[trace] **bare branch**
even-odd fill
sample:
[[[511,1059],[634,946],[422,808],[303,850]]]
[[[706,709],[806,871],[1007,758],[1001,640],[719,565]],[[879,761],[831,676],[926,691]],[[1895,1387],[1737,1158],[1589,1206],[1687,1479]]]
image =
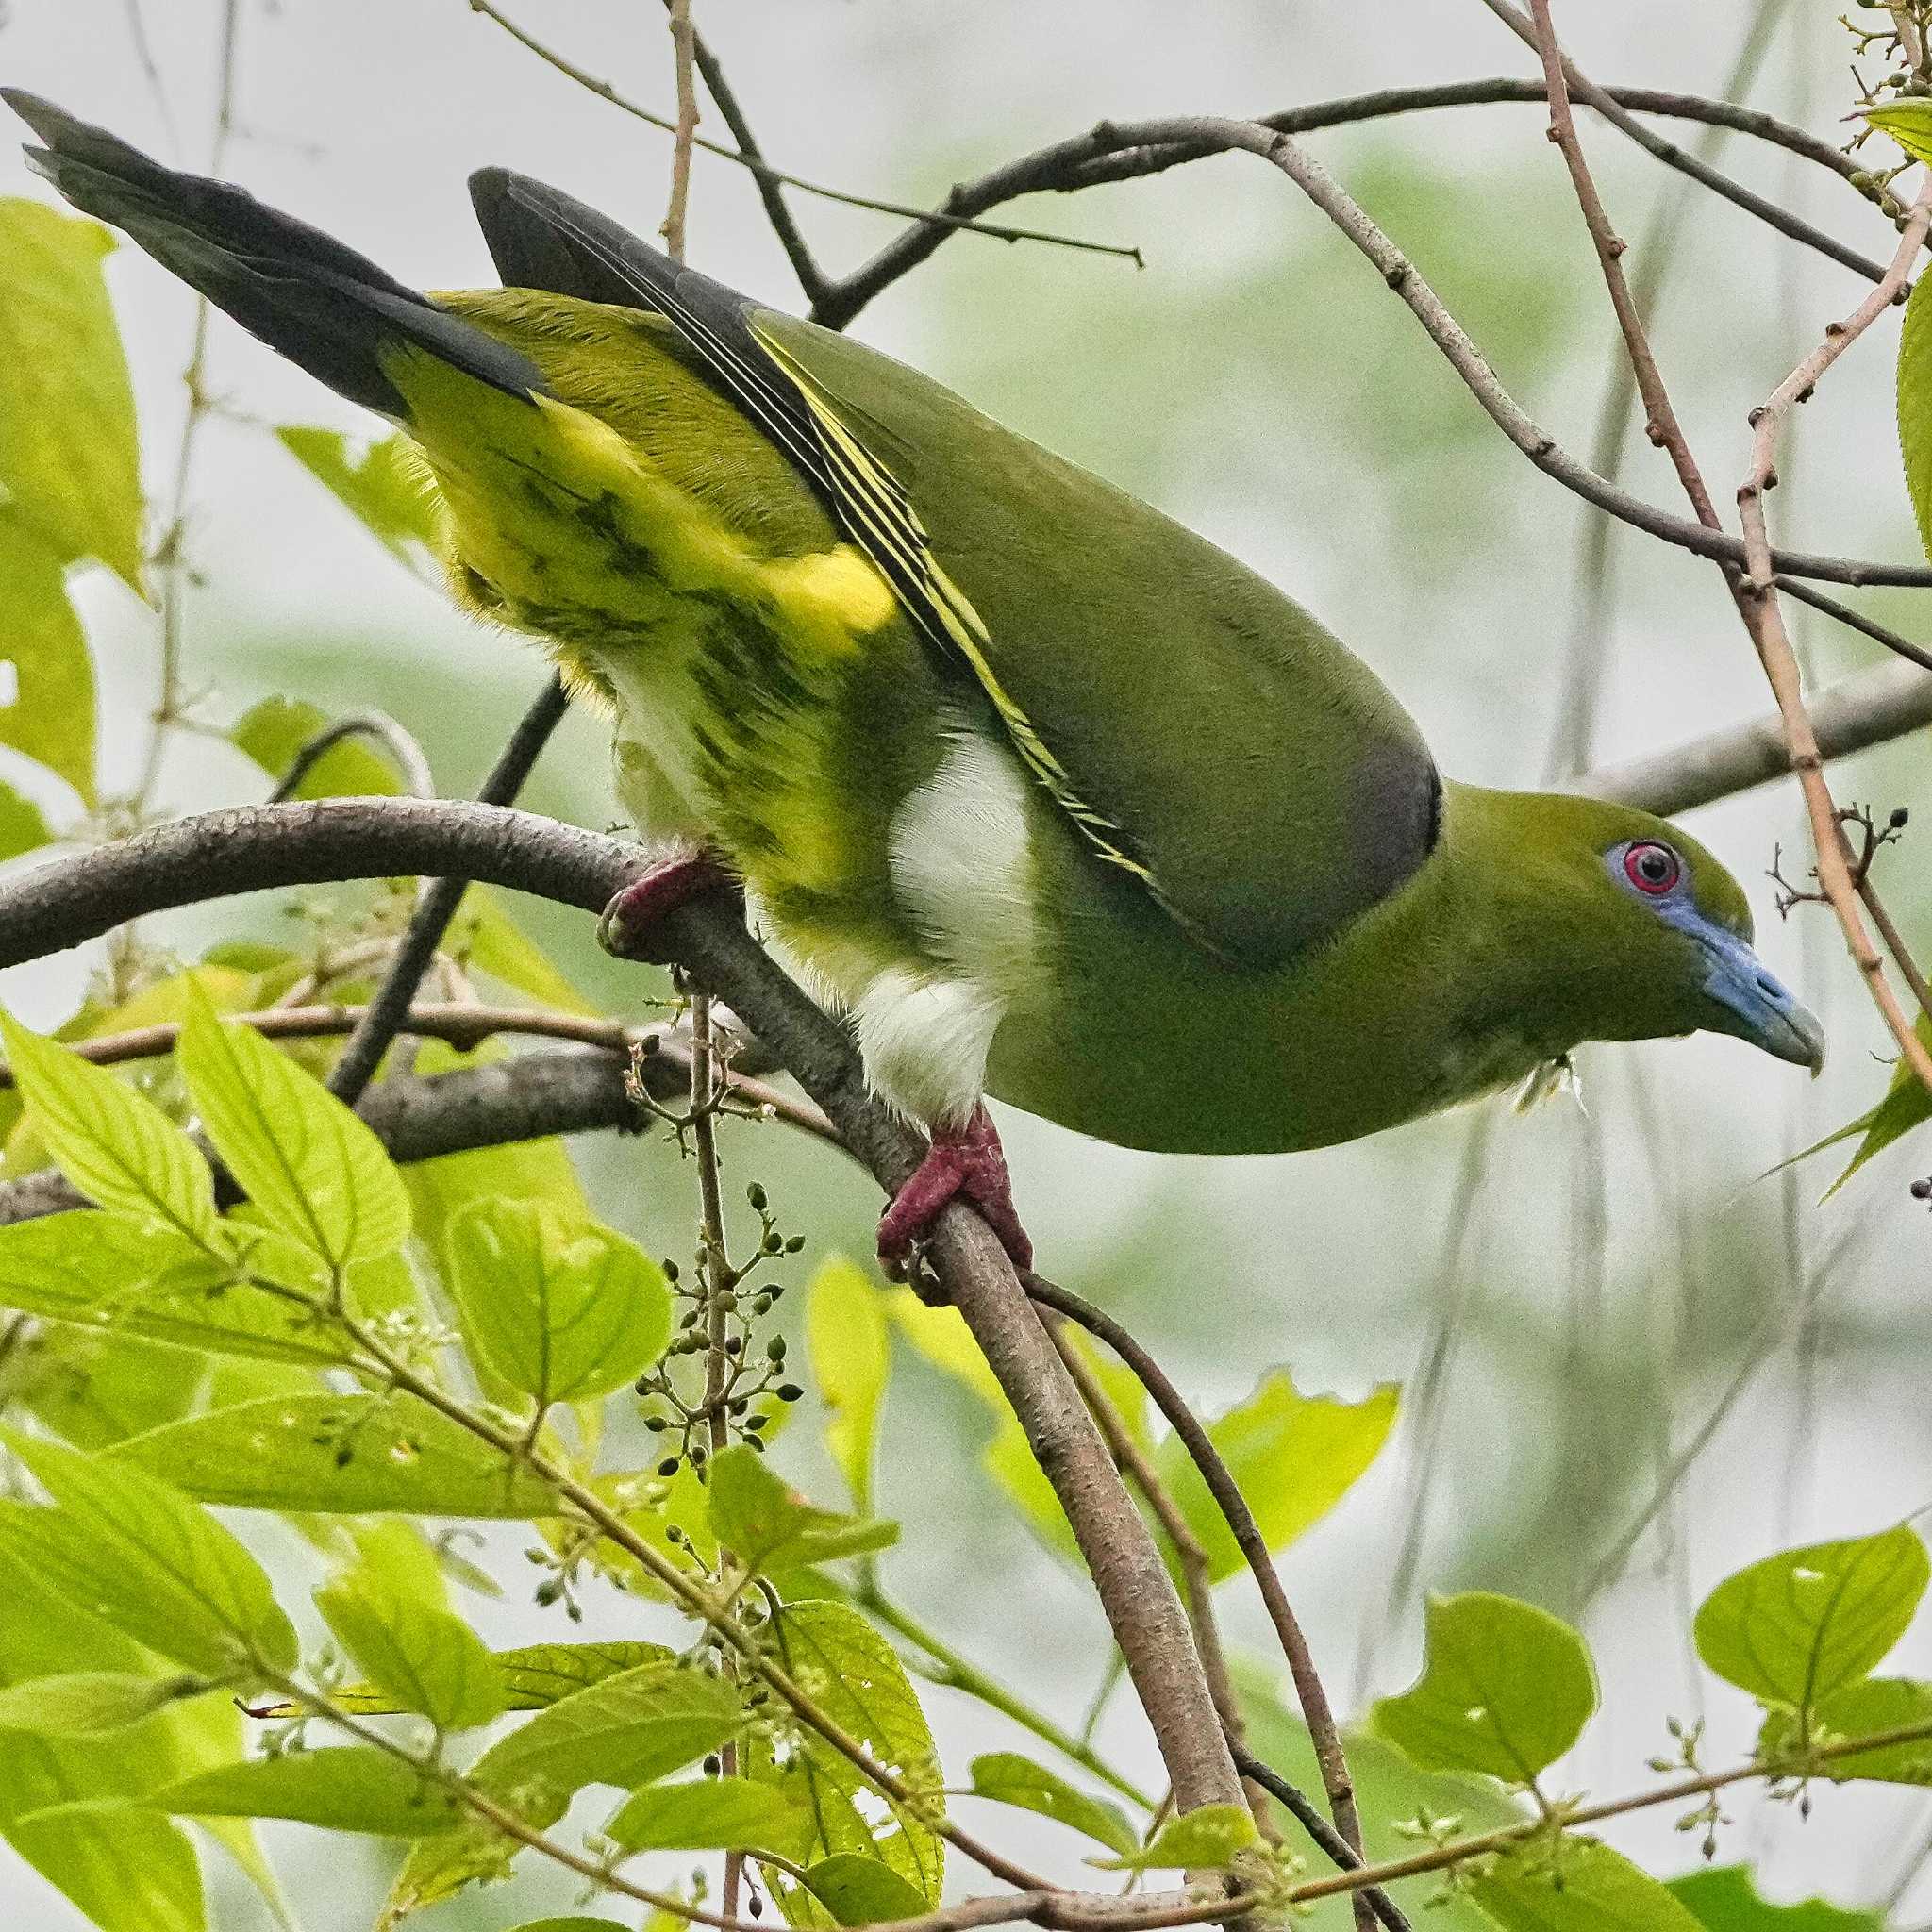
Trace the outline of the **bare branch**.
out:
[[[379,1067],[460,906],[470,881],[458,876],[441,876],[424,890],[382,982],[329,1077],[331,1091],[353,1106]],[[479,802],[506,807],[514,800],[568,706],[562,680],[554,676],[522,719],[484,783]]]
[[[1823,754],[1805,705],[1797,661],[1787,632],[1775,583],[1763,498],[1775,482],[1776,441],[1785,421],[1841,356],[1899,296],[1932,225],[1932,174],[1927,175],[1902,231],[1899,247],[1888,275],[1847,319],[1829,326],[1822,342],[1795,367],[1754,415],[1752,466],[1738,494],[1747,556],[1748,580],[1741,586],[1740,607],[1782,717],[1791,767],[1799,777],[1813,834],[1819,883],[1840,923],[1849,951],[1903,1057],[1928,1091],[1932,1093],[1932,1059],[1894,994],[1861,916],[1858,889],[1850,876],[1838,809],[1824,773]]]
[[[0,884],[0,965],[77,944],[148,910],[237,891],[403,873],[448,873],[526,891],[595,913],[644,869],[636,847],[508,808],[447,802],[348,800],[230,809],[164,826]],[[1181,1606],[1150,1531],[1124,1491],[1095,1428],[993,1234],[972,1209],[955,1202],[938,1220],[929,1250],[941,1280],[1007,1393],[1069,1520],[1162,1754],[1179,1808],[1241,1801],[1241,1789]],[[786,976],[746,930],[718,909],[694,903],[665,917],[665,938],[694,982],[729,1004],[824,1109],[846,1145],[892,1193],[911,1175],[924,1153],[923,1141],[874,1098],[848,1034]]]
[[[955,186],[938,212],[957,220],[978,216],[1008,201],[1035,192],[1070,192],[1108,182],[1156,175],[1225,151],[1225,144],[1210,138],[1132,144],[1114,150],[1096,150],[1091,133],[1065,141],[1004,164],[981,177]],[[1389,90],[1318,103],[1260,117],[1258,125],[1291,136],[1419,110],[1508,103],[1541,104],[1547,92],[1539,81],[1495,78]],[[1774,116],[1719,100],[1665,91],[1621,88],[1603,91],[1612,107],[1720,125],[1772,142],[1848,178],[1857,165],[1827,144]],[[814,307],[813,320],[842,328],[871,301],[941,247],[952,231],[927,217],[825,291]],[[1883,264],[1857,253],[1791,213],[1740,189],[1674,144],[1621,120],[1616,124],[1658,158],[1706,183],[1725,182],[1721,192],[1774,227],[1875,282],[1884,273]]]
[[[694,75],[694,57],[691,0],[668,0],[669,26],[674,46],[677,112],[674,129],[674,144],[668,210],[660,231],[668,253],[675,261],[684,261],[692,147],[698,123]]]
[[[1363,1843],[1352,1780],[1328,1697],[1302,1630],[1246,1499],[1207,1431],[1160,1366],[1123,1324],[1072,1291],[1030,1273],[1024,1284],[1029,1296],[1099,1338],[1132,1370],[1182,1442],[1222,1514],[1257,1583],[1293,1678],[1338,1831],[1357,1855]]]
[[[1730,726],[1664,751],[1595,769],[1575,779],[1570,789],[1591,796],[1635,806],[1670,817],[1789,774],[1792,768],[1780,714],[1772,712],[1743,724]],[[1905,735],[1932,723],[1932,675],[1902,663],[1883,665],[1844,678],[1809,700],[1807,706],[1820,755],[1829,761]]]
[[[1135,248],[922,210],[908,205],[841,191],[779,169],[756,155],[697,136],[693,146],[741,165],[761,179],[843,205],[908,218],[924,225],[974,232],[1006,242],[1030,242],[1128,259],[1141,266],[1141,252]],[[676,121],[653,112],[622,93],[609,82],[594,76],[516,24],[491,0],[467,0],[471,9],[491,20],[532,54],[568,78],[630,116],[675,136]]]
[[[387,754],[408,795],[424,798],[435,795],[435,783],[421,745],[398,722],[384,712],[373,709],[344,715],[330,724],[300,746],[270,795],[270,804],[290,798],[328,751],[348,739],[361,737],[374,741]]]

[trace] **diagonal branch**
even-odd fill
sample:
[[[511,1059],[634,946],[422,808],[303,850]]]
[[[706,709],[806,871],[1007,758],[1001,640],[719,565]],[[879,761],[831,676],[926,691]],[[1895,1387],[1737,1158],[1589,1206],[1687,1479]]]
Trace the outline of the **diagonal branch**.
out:
[[[1019,197],[1037,192],[1070,192],[1105,183],[1153,175],[1225,151],[1225,144],[1208,136],[1141,142],[1096,152],[1085,134],[1011,160],[970,182],[956,185],[942,204],[824,292],[814,305],[813,320],[841,328],[881,292],[935,254],[960,223]],[[1885,268],[1793,214],[1747,192],[1629,118],[1628,109],[1728,127],[1784,148],[1849,178],[1857,165],[1827,144],[1767,113],[1704,97],[1658,90],[1619,88],[1601,91],[1614,124],[1666,164],[1679,169],[1784,233],[1873,281],[1881,277]],[[1492,78],[1388,90],[1316,103],[1258,117],[1258,125],[1292,136],[1415,111],[1471,106],[1544,102],[1547,92],[1536,80]]]
[[[369,1084],[392,1042],[458,908],[470,881],[458,875],[437,877],[423,892],[381,983],[328,1078],[331,1091],[353,1107]],[[520,792],[532,766],[564,714],[568,700],[560,679],[553,678],[521,721],[486,780],[478,797],[485,805],[508,806]]]
[[[452,874],[529,891],[595,913],[645,868],[639,851],[613,839],[506,808],[449,802],[354,799],[224,810],[175,823],[0,885],[0,965],[75,945],[146,911],[239,891],[406,873]],[[929,1249],[938,1275],[1013,1407],[1071,1524],[1158,1746],[1180,1809],[1241,1801],[1241,1790],[1179,1600],[1158,1549],[995,1236],[973,1210],[956,1202],[940,1216]],[[848,1033],[793,983],[743,926],[720,908],[694,903],[665,916],[664,937],[693,983],[731,1006],[825,1112],[845,1145],[893,1193],[921,1163],[924,1142],[874,1097]]]

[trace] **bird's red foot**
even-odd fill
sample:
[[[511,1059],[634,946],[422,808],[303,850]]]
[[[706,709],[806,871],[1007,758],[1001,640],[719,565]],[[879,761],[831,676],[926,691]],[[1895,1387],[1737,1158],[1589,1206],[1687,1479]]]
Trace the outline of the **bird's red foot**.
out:
[[[649,963],[674,963],[657,930],[665,915],[695,899],[711,894],[726,895],[741,905],[741,888],[716,856],[703,848],[690,846],[660,860],[611,898],[601,918],[598,932],[599,943],[618,958]]]
[[[968,1200],[988,1223],[1018,1271],[1031,1271],[1033,1247],[1021,1224],[1012,1200],[1009,1175],[1000,1140],[986,1108],[981,1105],[962,1126],[935,1128],[926,1157],[891,1200],[878,1224],[877,1246],[882,1266],[891,1278],[904,1279],[914,1244],[926,1234],[938,1215],[957,1195]]]

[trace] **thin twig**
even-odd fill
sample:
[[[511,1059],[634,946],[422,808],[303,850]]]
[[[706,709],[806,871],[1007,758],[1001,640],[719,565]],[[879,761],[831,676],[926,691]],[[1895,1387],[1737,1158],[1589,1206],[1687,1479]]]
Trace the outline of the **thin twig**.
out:
[[[1237,1766],[1245,1777],[1257,1784],[1289,1809],[1329,1859],[1343,1871],[1360,1870],[1365,1860],[1341,1838],[1303,1791],[1250,1752],[1237,1751]],[[1410,1922],[1381,1887],[1371,1887],[1357,1895],[1368,1901],[1386,1932],[1412,1932]]]
[[[1796,366],[1754,415],[1753,463],[1738,494],[1747,557],[1747,579],[1740,588],[1740,607],[1783,719],[1791,767],[1799,777],[1813,835],[1819,883],[1841,926],[1846,945],[1901,1053],[1928,1091],[1932,1093],[1932,1056],[1918,1039],[1885,974],[1882,958],[1870,939],[1849,871],[1837,807],[1824,774],[1822,752],[1805,706],[1797,662],[1786,629],[1777,592],[1764,505],[1765,494],[1774,484],[1778,433],[1790,411],[1809,395],[1840,357],[1899,297],[1932,224],[1932,175],[1927,175],[1903,228],[1899,247],[1887,275],[1849,317],[1829,328],[1821,343]]]
[[[1128,259],[1141,265],[1140,249],[921,210],[911,206],[838,190],[782,170],[751,154],[697,135],[694,147],[740,164],[757,176],[837,203],[906,218],[924,225],[977,233],[1009,242],[1029,242]],[[491,0],[466,0],[472,10],[488,18],[545,64],[627,114],[667,133],[676,134],[676,121],[651,111],[622,93],[610,83],[591,75],[524,29]]]
[[[951,191],[942,208],[952,217],[976,217],[1008,201],[1039,192],[1069,192],[1106,183],[1148,176],[1225,151],[1211,138],[1123,144],[1118,150],[1094,151],[1087,135],[1022,157]],[[1505,77],[1389,90],[1321,102],[1259,117],[1259,125],[1292,135],[1420,110],[1507,103],[1541,103],[1547,97],[1540,82]],[[1656,90],[1619,88],[1605,91],[1612,107],[1720,125],[1771,142],[1849,178],[1858,165],[1827,144],[1773,116],[1719,100]],[[813,320],[842,328],[876,296],[936,252],[953,230],[921,220],[829,289],[814,306]],[[1781,231],[1874,281],[1883,275],[1883,265],[1857,253],[1796,216],[1715,175],[1727,197]],[[1638,124],[1616,124],[1659,159],[1702,180],[1712,172]]]
[[[1849,250],[1790,213],[1746,189],[1637,122],[1614,92],[1598,86],[1565,58],[1559,70],[1567,92],[1574,92],[1627,138],[1668,165],[1680,170],[1701,185],[1790,237],[1802,241],[1872,280],[1875,264]],[[1531,50],[1541,52],[1534,22],[1507,0],[1483,0],[1483,4]]]
[[[1932,1720],[1812,1747],[1807,1754],[1744,1763],[1719,1773],[1702,1773],[1615,1799],[1562,1807],[1556,1821],[1564,1831],[1656,1807],[1680,1804],[1749,1780],[1778,1782],[1813,1776],[1822,1767],[1849,1757],[1932,1740]],[[1300,1882],[1284,1894],[1288,1903],[1304,1904],[1362,1888],[1453,1868],[1491,1854],[1507,1852],[1552,1830],[1551,1817],[1540,1815],[1484,1833],[1457,1840],[1336,1876]]]
[[[367,738],[379,744],[393,765],[406,795],[425,799],[435,795],[434,779],[420,742],[394,719],[379,710],[371,709],[344,715],[331,723],[301,745],[271,792],[269,802],[275,803],[291,797],[319,762],[336,745],[351,738]]]
[[[152,730],[133,795],[138,809],[150,805],[172,728],[180,722],[184,707],[185,606],[192,576],[186,549],[195,449],[211,404],[207,385],[210,303],[197,294],[190,358],[181,377],[188,401],[176,447],[167,520],[152,558],[161,576],[161,657],[158,698],[151,719]],[[219,176],[234,129],[241,0],[223,0],[219,38],[215,117],[208,169]]]
[[[460,906],[471,881],[459,876],[439,876],[422,893],[389,970],[328,1077],[330,1091],[354,1107],[375,1076]],[[565,713],[568,700],[561,680],[554,676],[522,719],[483,785],[478,802],[506,807],[517,796],[539,755]]]
[[[1833,329],[1754,415],[1753,467],[1737,495],[1744,529],[1747,575],[1726,567],[1725,577],[1771,683],[1811,822],[1820,885],[1840,922],[1848,947],[1889,1029],[1927,1090],[1932,1093],[1932,1054],[1917,1040],[1884,974],[1883,963],[1859,915],[1859,891],[1848,869],[1840,821],[1803,698],[1798,670],[1778,603],[1762,496],[1774,483],[1777,432],[1790,409],[1810,391],[1844,349],[1898,298],[1932,223],[1932,179],[1928,179],[1907,224],[1891,267],[1850,319]],[[1550,98],[1552,137],[1562,150],[1650,418],[1650,434],[1668,450],[1700,523],[1714,528],[1717,516],[1674,412],[1620,265],[1622,252],[1585,161],[1569,109],[1568,85],[1588,86],[1557,46],[1549,0],[1531,0],[1533,41],[1542,56]],[[1484,0],[1484,4],[1507,21],[1516,14],[1508,0]]]
[[[1246,1499],[1207,1431],[1159,1365],[1124,1325],[1071,1291],[1029,1273],[1024,1285],[1029,1296],[1099,1338],[1131,1369],[1179,1438],[1224,1518],[1257,1583],[1293,1679],[1338,1831],[1358,1854],[1362,1847],[1361,1828],[1351,1777],[1332,1709],[1305,1637]]]
[[[1570,69],[1557,43],[1548,0],[1530,0],[1534,30],[1533,42],[1542,62],[1550,113],[1549,135],[1561,153],[1603,274],[1637,386],[1647,413],[1646,435],[1668,454],[1699,523],[1708,529],[1720,528],[1719,519],[1681,429],[1647,337],[1645,326],[1621,264],[1625,243],[1617,236],[1585,159],[1571,109],[1568,87]],[[1507,0],[1484,0],[1484,4],[1505,17],[1514,14]]]
[[[660,232],[668,254],[677,262],[685,260],[687,219],[692,150],[698,121],[694,72],[693,32],[690,0],[668,0],[670,32],[675,51],[675,83],[677,107],[667,211]]]
[[[719,61],[703,37],[692,31],[692,50],[698,73],[738,146],[738,156],[748,168],[770,225],[791,263],[808,305],[816,303],[827,283],[786,200],[783,181],[765,163],[762,150]],[[664,0],[668,8],[675,0]]]
[[[1212,1577],[1208,1553],[1100,1379],[1072,1336],[1064,1318],[1050,1316],[1045,1324],[1065,1367],[1105,1439],[1117,1466],[1148,1505],[1174,1550],[1182,1576],[1185,1602],[1205,1674],[1230,1749],[1238,1761],[1246,1747],[1246,1728],[1228,1668],[1212,1599]],[[1252,1785],[1248,1795],[1257,1827],[1271,1836],[1274,1828],[1265,1792]]]
[[[1131,124],[1105,123],[1057,151],[1066,166],[1124,149],[1191,144],[1208,152],[1244,152],[1262,159],[1287,175],[1374,266],[1416,319],[1491,421],[1536,467],[1586,500],[1644,532],[1695,554],[1736,566],[1748,566],[1743,544],[1738,536],[1672,514],[1622,490],[1560,447],[1504,388],[1486,359],[1414,264],[1332,176],[1291,137],[1258,123],[1214,117],[1184,117]],[[1932,567],[1876,563],[1813,554],[1778,551],[1772,554],[1773,571],[1852,585],[1888,584],[1932,588]]]
[[[416,1004],[407,1010],[400,1031],[415,1037],[438,1039],[469,1053],[490,1039],[507,1035],[564,1041],[604,1050],[625,1066],[659,1058],[681,1085],[691,1052],[687,1039],[670,1026],[641,1028],[592,1017],[539,1009],[447,1002]],[[229,1017],[271,1039],[313,1039],[349,1034],[367,1010],[363,1006],[329,1004],[275,1008]],[[820,1140],[837,1143],[831,1124],[813,1104],[726,1070],[723,1095],[744,1110],[779,1120]],[[180,1029],[178,1023],[158,1023],[148,1026],[71,1042],[68,1050],[95,1064],[117,1064],[163,1056],[175,1050]],[[0,1091],[12,1086],[10,1070],[0,1060]]]

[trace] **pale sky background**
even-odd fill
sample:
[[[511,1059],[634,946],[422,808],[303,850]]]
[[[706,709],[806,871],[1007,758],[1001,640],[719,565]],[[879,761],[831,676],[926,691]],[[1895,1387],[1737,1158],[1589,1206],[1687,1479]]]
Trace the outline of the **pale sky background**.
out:
[[[1823,914],[1779,927],[1762,874],[1775,840],[1801,844],[1795,796],[1778,789],[1698,815],[1694,827],[1751,886],[1767,956],[1828,1019],[1834,1061],[1818,1084],[1718,1039],[1586,1054],[1590,1125],[1567,1104],[1503,1121],[1473,1239],[1444,1294],[1439,1251],[1464,1115],[1294,1159],[1188,1161],[1126,1154],[1006,1115],[1021,1206],[1054,1272],[1122,1307],[1208,1407],[1225,1406],[1278,1361],[1308,1391],[1409,1381],[1457,1307],[1416,1586],[1391,1616],[1386,1596],[1420,1452],[1413,1427],[1283,1569],[1337,1697],[1351,1709],[1413,1676],[1422,1588],[1515,1588],[1567,1612],[1564,1487],[1640,1433],[1628,1491],[1591,1503],[1590,1559],[1642,1505],[1647,1459],[1688,1439],[1726,1390],[1755,1326],[1793,1303],[1787,1215],[1804,1257],[1860,1230],[1818,1326],[1771,1351],[1679,1492],[1678,1534],[1650,1539],[1586,1617],[1609,1704],[1554,1783],[1607,1794],[1641,1785],[1669,1715],[1708,1717],[1710,1764],[1748,1749],[1753,1707],[1688,1662],[1685,1607],[1737,1566],[1798,1541],[1868,1531],[1932,1501],[1925,1298],[1932,1224],[1904,1191],[1927,1156],[1902,1148],[1824,1208],[1824,1163],[1788,1188],[1753,1178],[1875,1098],[1882,1038]],[[1148,267],[963,237],[861,317],[856,331],[1212,535],[1310,605],[1389,680],[1457,776],[1530,784],[1541,771],[1571,628],[1578,506],[1506,448],[1372,274],[1272,171],[1231,158],[1086,198],[1022,203],[1012,220],[1144,246]],[[908,200],[1107,116],[1259,109],[1407,82],[1532,70],[1529,56],[1473,0],[1405,0],[1378,8],[1239,0],[1186,10],[1143,1],[698,0],[697,15],[773,158],[813,178]],[[244,0],[231,176],[432,289],[489,279],[462,179],[490,161],[546,176],[648,234],[662,217],[669,142],[538,64],[460,0]],[[215,325],[210,382],[232,412],[208,427],[196,473],[190,669],[218,717],[281,685],[325,703],[385,702],[424,731],[445,787],[466,789],[540,676],[533,658],[466,625],[391,563],[262,430],[279,421],[375,427],[228,325]],[[1441,282],[1527,407],[1582,454],[1613,344],[1599,285],[1536,108],[1431,116],[1316,138],[1318,150]],[[1075,1722],[1101,1656],[1091,1606],[991,1500],[948,1391],[910,1371],[889,1418],[884,1507],[945,1522],[891,1562],[906,1597]],[[1713,204],[1687,230],[1656,339],[1720,503],[1747,466],[1746,413],[1863,285]],[[0,72],[184,166],[208,157],[217,0],[13,0],[0,27]],[[1678,554],[1620,539],[1599,756],[1618,758],[1764,711],[1767,693],[1714,571]],[[1904,559],[1919,554],[1895,456],[1890,323],[1848,358],[1808,412],[1774,514],[1793,545]],[[1808,1822],[1739,1793],[1722,1857],[1761,1857],[1765,1890],[1869,1904],[1893,1886],[1932,1818],[1912,1793],[1823,1790]],[[1557,4],[1572,51],[1596,78],[1717,92],[1755,8]],[[130,248],[111,263],[158,491],[171,468],[192,308],[180,288]],[[671,107],[670,50],[655,0],[523,1],[518,18],[651,106]],[[1845,34],[1813,0],[1791,0],[1753,97],[1833,139],[1848,105]],[[695,263],[780,303],[796,291],[743,177],[700,156],[690,228]],[[110,584],[79,585],[126,772],[155,672],[154,621]],[[1880,256],[1891,231],[1828,175],[1734,142],[1721,164]],[[314,1932],[366,1923],[365,1857],[294,1831],[272,1835]],[[862,1252],[871,1204],[823,1162],[778,1152],[800,1225]],[[591,824],[609,818],[596,726],[576,720],[531,797]],[[631,1152],[588,1150],[604,1208],[682,1248],[683,1183],[664,1158],[643,1208],[625,1193]],[[1585,135],[1623,233],[1633,238],[1674,178],[1590,121]],[[196,742],[167,768],[167,802],[180,809],[260,796],[259,774]],[[1922,740],[1847,773],[1844,794],[1932,810]],[[798,215],[835,270],[893,233],[890,220],[805,200]],[[1612,1840],[1666,1875],[1695,1855],[1664,1813],[1618,1824]],[[34,1019],[59,1018],[81,983],[71,961],[0,985]],[[1005,1733],[938,1692],[930,1702],[949,1767]],[[1932,935],[1921,845],[1907,844],[1891,875],[1909,934]],[[1597,1136],[1609,1224],[1601,1240],[1571,1222]],[[476,1611],[498,1641],[566,1633],[514,1603]],[[63,1902],[0,1864],[34,1928],[76,1924]],[[1116,1707],[1108,1744],[1145,1774],[1153,1754],[1132,1712]],[[1260,1653],[1265,1630],[1240,1583],[1222,1592],[1236,1638]],[[1630,480],[1677,508],[1666,464],[1641,449]],[[1869,663],[1870,648],[1817,634],[1826,668]],[[513,1924],[512,1901],[491,1897],[445,1924]],[[1871,606],[1923,636],[1926,606],[1897,595]],[[252,1928],[258,1907],[224,1884],[220,1925]],[[628,1632],[623,1602],[597,1598],[598,1634]],[[1932,1667],[1923,1627],[1888,1669]],[[44,192],[0,156],[0,192]],[[574,968],[589,930],[549,926]],[[159,92],[129,35],[139,4]],[[1927,1877],[1899,1921],[1932,1915]],[[516,1539],[492,1540],[513,1591]],[[800,1427],[797,1471],[821,1479]]]

